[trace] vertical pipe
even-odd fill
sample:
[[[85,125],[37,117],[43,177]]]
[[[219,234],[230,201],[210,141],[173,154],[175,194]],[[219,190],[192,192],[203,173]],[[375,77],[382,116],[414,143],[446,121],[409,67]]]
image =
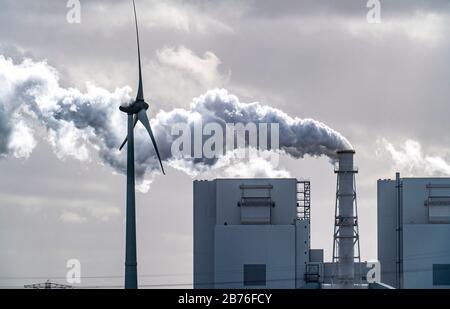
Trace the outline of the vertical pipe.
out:
[[[137,289],[137,274],[136,241],[136,227],[135,204],[135,179],[134,156],[134,148],[133,115],[128,113],[128,134],[127,157],[127,188],[126,211],[126,245],[125,268],[125,289]]]
[[[397,288],[402,288],[402,271],[403,273],[402,266],[402,249],[403,251],[402,244],[402,212],[401,189],[401,183],[400,174],[398,171],[396,174],[396,192],[397,214],[397,230],[396,228],[397,234],[397,268]]]
[[[339,184],[338,189],[338,195],[339,207],[338,211],[339,223],[339,231],[338,254],[339,258],[338,267],[338,280],[341,288],[354,288],[354,235],[355,237],[354,229],[355,217],[353,204],[355,196],[354,185],[354,174],[355,170],[353,164],[354,150],[338,151],[339,168],[338,173],[338,180]]]
[[[294,259],[295,263],[294,272],[294,287],[297,288],[298,288],[297,277],[298,277],[297,270],[297,262],[298,264],[297,257],[297,251],[299,246],[297,236],[297,220],[295,220],[294,223],[294,238],[295,242]]]

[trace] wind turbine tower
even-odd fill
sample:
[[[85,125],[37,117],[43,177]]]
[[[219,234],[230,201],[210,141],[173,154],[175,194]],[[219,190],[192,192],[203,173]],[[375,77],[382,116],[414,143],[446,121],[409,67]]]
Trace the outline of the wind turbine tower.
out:
[[[126,209],[126,243],[125,266],[125,289],[134,289],[138,288],[137,271],[136,234],[135,192],[135,177],[134,154],[134,128],[139,120],[144,125],[151,139],[163,173],[165,174],[161,159],[153,133],[146,112],[149,107],[144,98],[141,63],[138,26],[135,1],[133,0],[133,5],[135,21],[138,55],[139,77],[138,93],[135,102],[125,107],[120,105],[120,110],[128,115],[128,134],[124,141],[120,147],[120,151],[128,141],[127,152],[127,186]]]

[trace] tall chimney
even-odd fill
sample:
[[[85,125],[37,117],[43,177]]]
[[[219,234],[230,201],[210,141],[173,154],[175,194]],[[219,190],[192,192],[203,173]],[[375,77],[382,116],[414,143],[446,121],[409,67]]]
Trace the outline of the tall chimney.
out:
[[[335,221],[333,251],[333,262],[337,264],[337,273],[335,277],[338,288],[354,288],[355,280],[354,265],[355,259],[359,259],[359,243],[358,222],[356,206],[356,190],[354,181],[357,170],[354,166],[353,159],[355,152],[354,150],[342,150],[337,152],[338,160],[338,164],[335,169],[337,176],[337,189],[336,198]],[[357,251],[355,255],[355,245],[357,245]]]

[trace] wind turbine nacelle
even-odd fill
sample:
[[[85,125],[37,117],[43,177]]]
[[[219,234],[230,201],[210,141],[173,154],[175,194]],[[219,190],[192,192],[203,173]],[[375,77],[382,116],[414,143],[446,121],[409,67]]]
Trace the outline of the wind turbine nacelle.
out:
[[[145,109],[146,111],[149,107],[149,105],[145,102],[141,100],[137,100],[139,101],[136,101],[130,105],[125,107],[121,106],[118,108],[123,112],[129,114],[138,114],[141,110]]]

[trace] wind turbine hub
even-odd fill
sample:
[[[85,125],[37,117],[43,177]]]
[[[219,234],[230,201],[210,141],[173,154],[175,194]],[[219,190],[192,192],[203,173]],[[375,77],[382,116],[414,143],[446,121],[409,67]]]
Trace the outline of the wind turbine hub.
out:
[[[121,106],[119,108],[121,111],[130,115],[134,114],[138,114],[142,109],[146,110],[150,107],[149,106],[145,101],[139,100],[137,101],[136,101],[130,105],[125,107]]]

